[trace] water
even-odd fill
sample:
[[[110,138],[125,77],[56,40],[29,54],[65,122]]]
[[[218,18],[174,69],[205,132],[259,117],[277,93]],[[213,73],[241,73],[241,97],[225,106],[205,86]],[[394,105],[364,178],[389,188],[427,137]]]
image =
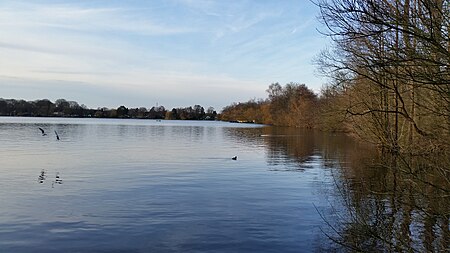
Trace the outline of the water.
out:
[[[0,252],[304,252],[319,251],[327,247],[327,238],[321,230],[326,226],[318,210],[325,213],[332,212],[330,204],[336,194],[333,172],[343,164],[337,159],[356,146],[345,136],[324,134],[256,125],[218,122],[43,118],[16,118],[2,117],[0,124]],[[48,135],[42,136],[37,127],[43,128]],[[54,130],[60,135],[60,141],[56,140]],[[231,160],[236,155],[239,159]]]

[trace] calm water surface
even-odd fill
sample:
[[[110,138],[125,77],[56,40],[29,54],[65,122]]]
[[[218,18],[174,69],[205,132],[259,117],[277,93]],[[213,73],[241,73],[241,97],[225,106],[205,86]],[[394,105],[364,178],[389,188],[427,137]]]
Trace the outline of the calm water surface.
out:
[[[307,252],[323,250],[327,243],[326,237],[322,232],[325,223],[316,209],[326,212],[333,194],[334,185],[333,172],[344,149],[326,147],[337,146],[352,148],[354,144],[344,137],[263,126],[217,122],[87,119],[33,118],[16,118],[2,117],[0,123],[0,252],[239,252]],[[38,127],[45,129],[47,135],[42,136]],[[54,131],[58,132],[61,140],[57,142]],[[239,159],[231,160],[236,154]]]

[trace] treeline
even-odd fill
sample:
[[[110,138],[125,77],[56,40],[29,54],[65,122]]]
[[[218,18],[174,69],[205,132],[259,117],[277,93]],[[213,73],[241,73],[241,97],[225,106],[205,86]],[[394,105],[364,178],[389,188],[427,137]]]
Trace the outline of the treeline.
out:
[[[238,103],[225,107],[221,117],[227,120],[250,121],[279,125],[344,130],[365,141],[375,144],[379,151],[380,161],[371,164],[378,169],[369,177],[377,183],[359,184],[365,194],[350,187],[361,177],[354,171],[342,170],[343,178],[337,178],[336,183],[342,182],[339,192],[343,194],[342,201],[347,208],[347,213],[330,215],[329,220],[339,219],[336,226],[330,225],[335,234],[330,234],[330,239],[352,252],[440,252],[449,250],[450,178],[450,2],[446,0],[316,0],[326,33],[332,41],[332,46],[316,58],[319,68],[330,80],[318,95],[310,95],[305,85],[289,84],[284,87],[273,83],[268,90],[269,95],[267,99]],[[351,173],[351,180],[345,179],[345,173]],[[349,168],[343,162],[342,167]],[[358,160],[350,155],[350,159]]]
[[[448,151],[450,142],[450,5],[448,1],[436,0],[413,1],[409,0],[396,1],[337,0],[333,1],[317,1],[321,11],[321,18],[328,28],[328,35],[334,43],[332,48],[316,58],[321,71],[329,77],[330,83],[323,88],[320,94],[316,95],[304,85],[291,83],[283,86],[276,83],[269,86],[267,99],[236,103],[224,108],[221,118],[225,120],[246,121],[278,125],[341,130],[347,131],[388,151],[416,154],[439,151]]]
[[[351,219],[341,222],[342,228],[333,240],[355,251],[438,252],[449,249],[449,240],[450,136],[450,3],[446,0],[317,0],[321,11],[321,18],[327,28],[326,32],[333,42],[332,49],[318,56],[318,64],[331,81],[323,90],[321,96],[325,101],[322,112],[331,125],[341,122],[355,135],[380,147],[382,160],[379,170],[393,176],[379,179],[390,184],[379,189],[367,188],[373,197],[382,200],[372,207],[368,206],[371,201],[358,201],[359,194],[351,194],[344,199],[359,202],[359,207],[348,207]],[[380,220],[366,215],[376,209],[376,213],[389,218]],[[413,213],[421,213],[422,220],[415,219]],[[391,199],[383,199],[387,195],[392,195]],[[359,209],[363,212],[352,212]],[[420,238],[426,238],[422,243]]]
[[[322,54],[318,62],[333,82],[325,89],[324,94],[329,101],[329,111],[337,112],[348,118],[347,123],[355,134],[394,152],[407,152],[419,154],[437,151],[448,151],[450,139],[450,1],[434,0],[424,0],[420,1],[406,0],[386,1],[341,0],[337,1],[320,1],[322,19],[329,29],[328,34],[334,43],[334,50]]]
[[[87,117],[104,118],[128,118],[145,119],[198,120],[216,120],[217,114],[213,107],[209,107],[206,111],[202,106],[198,105],[186,107],[174,108],[170,111],[166,110],[164,106],[154,106],[148,109],[144,107],[134,108],[128,108],[124,106],[120,106],[116,109],[112,109],[104,107],[95,109],[89,109],[84,104],[80,105],[75,101],[68,101],[64,99],[57,99],[54,103],[47,99],[31,101],[8,99],[4,99],[0,98],[0,116],[18,116],[41,117],[76,117],[83,118]]]
[[[267,90],[269,98],[257,100],[254,99],[247,102],[235,103],[224,108],[220,115],[220,119],[226,121],[249,122],[267,124],[281,126],[289,126],[309,128],[318,128],[320,120],[319,106],[321,102],[318,96],[304,84],[290,83],[282,86],[278,83],[272,83]]]
[[[342,198],[358,204],[348,207],[349,219],[341,221],[333,240],[353,251],[368,252],[374,251],[387,252],[440,252],[449,250],[450,143],[450,1],[443,0],[317,0],[322,20],[327,28],[325,32],[333,41],[332,49],[319,56],[318,62],[324,74],[328,75],[331,81],[321,94],[326,101],[324,114],[332,125],[344,118],[344,123],[353,134],[380,147],[382,160],[377,173],[386,172],[378,181],[387,183],[377,189],[370,185],[366,185],[370,201],[359,199],[363,194],[346,191],[350,195]],[[420,213],[421,218],[416,220],[415,213]],[[375,205],[371,205],[373,199],[379,199]]]

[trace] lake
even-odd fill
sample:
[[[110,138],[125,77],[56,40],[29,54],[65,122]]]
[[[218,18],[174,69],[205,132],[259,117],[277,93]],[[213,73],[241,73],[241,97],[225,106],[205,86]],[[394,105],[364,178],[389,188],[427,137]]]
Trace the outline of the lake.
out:
[[[165,121],[121,119],[88,119],[0,117],[0,252],[303,252],[336,250],[327,236],[334,233],[330,226],[340,219],[338,215],[345,207],[339,185],[343,182],[358,184],[358,171],[350,168],[361,167],[362,161],[374,161],[373,149],[357,143],[345,135],[249,124],[200,121]],[[39,128],[45,129],[46,135],[42,135]],[[55,130],[61,139],[56,139]]]

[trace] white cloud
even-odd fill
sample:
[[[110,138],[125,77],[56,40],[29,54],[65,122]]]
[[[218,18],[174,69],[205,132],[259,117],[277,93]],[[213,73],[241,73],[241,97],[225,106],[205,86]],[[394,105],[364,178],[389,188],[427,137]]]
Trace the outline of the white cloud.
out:
[[[303,78],[310,79],[310,62],[305,63],[319,43],[304,32],[312,27],[309,21],[301,22],[285,10],[290,6],[255,2],[235,2],[174,0],[174,2],[141,2],[139,6],[117,2],[111,3],[93,2],[58,4],[42,4],[12,1],[0,3],[0,58],[5,60],[0,61],[0,76],[14,77],[25,80],[22,84],[32,85],[33,81],[49,89],[59,82],[65,84],[57,87],[74,87],[78,85],[85,91],[89,85],[94,90],[110,89],[118,92],[110,96],[115,98],[119,95],[134,97],[164,97],[166,101],[189,101],[199,103],[206,100],[221,106],[230,102],[265,96],[264,91],[271,82],[285,82],[293,81],[306,82]],[[64,97],[63,88],[58,88],[60,97]],[[71,88],[70,93],[83,95],[84,91],[77,93]],[[0,94],[4,91],[0,85]],[[83,97],[78,100],[83,104]]]
[[[173,27],[156,21],[152,21],[149,17],[142,18],[128,14],[133,10],[129,10],[122,8],[85,8],[78,6],[69,4],[51,5],[42,5],[25,3],[0,8],[0,26],[6,26],[25,29],[45,29],[54,28],[71,31],[94,32],[100,31],[105,32],[111,31],[135,33],[148,36],[155,35],[169,35],[192,32],[192,29],[187,27]]]

